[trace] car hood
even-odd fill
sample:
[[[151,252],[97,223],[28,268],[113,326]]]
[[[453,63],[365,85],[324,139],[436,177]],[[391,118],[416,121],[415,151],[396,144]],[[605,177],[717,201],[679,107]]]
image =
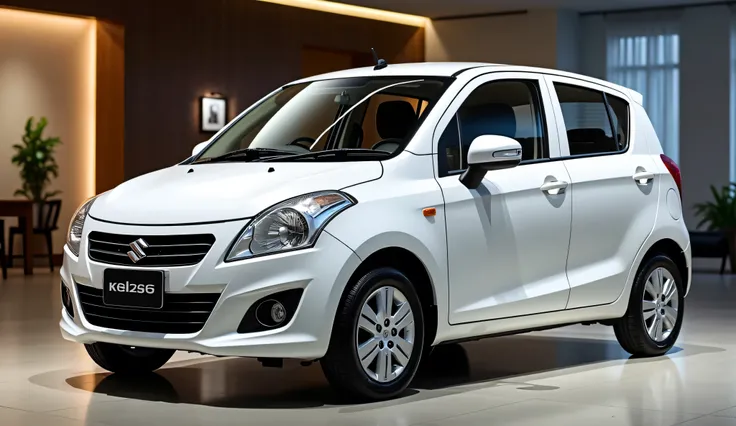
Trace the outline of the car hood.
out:
[[[126,224],[153,225],[190,224],[241,219],[254,216],[266,208],[290,198],[312,192],[326,190],[337,190],[380,178],[383,172],[382,163],[375,161],[366,162],[330,163],[229,163],[175,166],[144,175],[126,182],[98,197],[88,214],[95,219]]]

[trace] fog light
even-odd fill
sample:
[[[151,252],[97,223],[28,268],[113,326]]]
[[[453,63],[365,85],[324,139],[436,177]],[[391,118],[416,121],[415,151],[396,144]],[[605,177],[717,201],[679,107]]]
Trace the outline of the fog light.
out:
[[[245,314],[238,328],[238,333],[249,333],[262,331],[286,326],[292,319],[296,313],[304,289],[291,289],[272,294],[257,301],[252,305]]]
[[[284,306],[278,302],[274,302],[271,308],[271,318],[276,324],[280,324],[286,316],[286,312]]]
[[[287,311],[283,304],[277,300],[273,299],[269,299],[262,302],[258,303],[256,310],[256,320],[263,326],[269,328],[275,327],[281,325],[287,316]]]

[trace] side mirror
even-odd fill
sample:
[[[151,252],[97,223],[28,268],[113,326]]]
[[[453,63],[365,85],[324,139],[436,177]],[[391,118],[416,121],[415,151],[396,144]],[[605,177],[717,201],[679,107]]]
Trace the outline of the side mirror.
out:
[[[518,141],[509,137],[497,135],[482,135],[473,140],[468,150],[468,167],[465,172],[461,175],[460,179],[463,184],[470,189],[476,189],[481,183],[485,174],[489,171],[516,167],[520,163],[522,156],[522,148]]]
[[[209,140],[200,143],[195,146],[192,151],[192,156],[195,156],[201,152],[210,142]]]

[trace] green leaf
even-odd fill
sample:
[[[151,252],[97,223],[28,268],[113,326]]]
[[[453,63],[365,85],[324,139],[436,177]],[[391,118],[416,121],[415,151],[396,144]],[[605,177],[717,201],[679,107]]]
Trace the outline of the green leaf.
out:
[[[729,229],[736,228],[736,184],[730,182],[729,185],[718,188],[711,186],[710,190],[714,201],[710,201],[694,204],[694,210],[700,220],[697,226],[699,228],[706,224],[709,230],[722,229]]]
[[[45,197],[45,189],[59,174],[59,168],[55,158],[55,147],[62,143],[59,137],[50,137],[44,138],[43,133],[48,123],[47,119],[43,116],[37,121],[31,116],[25,123],[24,132],[22,136],[22,143],[13,145],[14,152],[10,162],[20,168],[20,174],[23,184],[23,189],[18,191],[17,195],[23,195],[30,199],[41,200]]]

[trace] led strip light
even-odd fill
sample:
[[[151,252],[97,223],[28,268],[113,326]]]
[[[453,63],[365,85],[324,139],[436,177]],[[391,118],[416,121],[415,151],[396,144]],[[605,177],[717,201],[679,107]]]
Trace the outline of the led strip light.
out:
[[[395,12],[334,2],[323,0],[258,0],[260,1],[330,13],[338,14],[362,18],[395,23],[405,25],[420,27],[424,27],[429,22],[429,18],[421,16],[406,14]]]

